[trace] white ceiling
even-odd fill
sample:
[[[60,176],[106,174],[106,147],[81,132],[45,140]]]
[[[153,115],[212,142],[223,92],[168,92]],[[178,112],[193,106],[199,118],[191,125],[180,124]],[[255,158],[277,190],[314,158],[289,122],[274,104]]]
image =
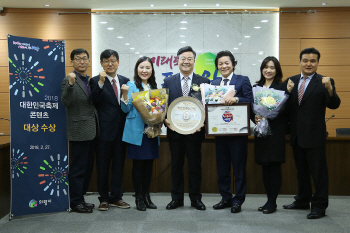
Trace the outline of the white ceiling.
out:
[[[256,9],[288,7],[343,7],[350,6],[350,0],[0,0],[0,7],[9,8],[52,8],[81,9],[104,10],[148,10],[181,9]],[[324,1],[328,5],[321,6]],[[154,7],[149,6],[154,3]],[[183,6],[186,2],[187,6]],[[49,4],[49,6],[45,6],[45,4]],[[221,4],[218,6],[215,4]]]

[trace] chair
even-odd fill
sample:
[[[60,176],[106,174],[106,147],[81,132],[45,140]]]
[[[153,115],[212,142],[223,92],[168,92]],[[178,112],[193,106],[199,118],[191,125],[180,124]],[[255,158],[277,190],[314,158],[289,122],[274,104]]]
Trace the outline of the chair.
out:
[[[336,136],[339,137],[350,137],[350,128],[337,128],[336,131]]]

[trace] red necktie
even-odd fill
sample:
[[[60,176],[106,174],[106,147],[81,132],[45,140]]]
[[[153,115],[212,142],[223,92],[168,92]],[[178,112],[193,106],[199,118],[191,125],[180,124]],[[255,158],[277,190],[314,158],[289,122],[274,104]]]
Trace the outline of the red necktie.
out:
[[[116,96],[119,101],[118,91],[118,88],[117,88],[115,79],[113,77],[112,82],[112,86],[114,90]]]
[[[305,86],[305,82],[307,78],[308,77],[303,77],[303,81],[298,91],[298,96],[299,106],[301,102],[301,101],[303,97]]]

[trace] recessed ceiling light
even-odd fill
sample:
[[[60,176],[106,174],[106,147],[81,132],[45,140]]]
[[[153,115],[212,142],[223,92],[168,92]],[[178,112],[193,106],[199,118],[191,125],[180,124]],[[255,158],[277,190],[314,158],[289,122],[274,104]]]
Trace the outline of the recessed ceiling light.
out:
[[[151,35],[148,35],[149,38]]]
[[[183,6],[187,6],[186,2],[184,5],[183,3]]]
[[[154,4],[149,5],[152,7],[154,7]]]
[[[267,20],[261,20],[261,22],[265,23],[269,21]]]
[[[250,36],[243,36],[246,38],[250,38]]]
[[[121,36],[116,37],[120,39],[124,37]]]
[[[106,24],[108,22],[104,21],[99,22],[102,24]]]
[[[238,48],[233,48],[234,50],[238,50]]]
[[[263,51],[259,51],[259,54],[263,54]]]
[[[139,54],[139,52],[134,53],[137,54]]]
[[[216,36],[219,37],[219,35]]]
[[[182,30],[186,30],[188,28],[184,27],[179,28]]]
[[[48,4],[44,5],[47,7],[50,5]]]
[[[129,43],[125,43],[125,45],[129,45]]]
[[[106,28],[109,30],[113,30],[115,28],[111,27]]]
[[[186,43],[186,41],[181,41],[181,43]]]
[[[322,3],[322,5],[327,5],[327,3]]]
[[[259,26],[257,26],[253,28],[257,29],[260,29],[262,27]]]
[[[131,48],[129,49],[134,50],[136,48]]]
[[[182,21],[179,23],[184,23],[184,24],[188,22],[186,21]]]
[[[180,37],[185,37],[185,35],[180,35]]]
[[[239,43],[239,45],[242,45],[242,43]]]
[[[218,4],[217,2],[216,6],[220,6],[219,2]]]
[[[257,64],[252,64],[254,66]]]

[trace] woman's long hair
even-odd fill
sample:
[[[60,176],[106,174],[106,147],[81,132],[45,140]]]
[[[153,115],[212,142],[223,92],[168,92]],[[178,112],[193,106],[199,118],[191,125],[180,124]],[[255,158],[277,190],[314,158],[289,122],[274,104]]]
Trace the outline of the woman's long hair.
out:
[[[139,58],[136,63],[134,70],[134,79],[136,87],[141,91],[143,91],[144,90],[142,86],[142,79],[139,77],[138,72],[138,68],[139,64],[145,61],[149,61],[151,65],[152,69],[152,73],[149,79],[148,80],[148,85],[149,83],[152,89],[157,89],[157,84],[155,78],[153,63],[151,59],[148,57],[144,56],[140,58]]]

